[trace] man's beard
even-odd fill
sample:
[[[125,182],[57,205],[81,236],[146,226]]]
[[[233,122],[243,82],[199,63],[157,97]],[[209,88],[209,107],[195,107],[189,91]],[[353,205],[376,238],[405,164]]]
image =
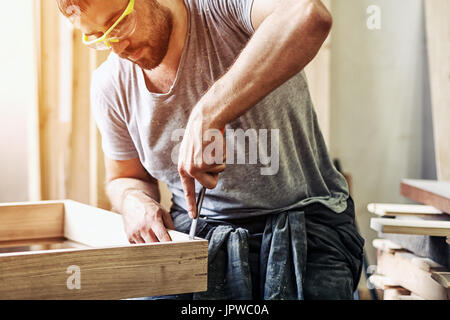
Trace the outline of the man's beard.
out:
[[[173,28],[173,17],[170,10],[160,5],[155,0],[156,7],[152,9],[152,15],[154,18],[148,31],[149,33],[149,37],[148,41],[141,44],[132,52],[136,52],[143,47],[144,51],[142,57],[138,60],[133,62],[145,70],[151,70],[159,66],[167,54],[171,35]]]

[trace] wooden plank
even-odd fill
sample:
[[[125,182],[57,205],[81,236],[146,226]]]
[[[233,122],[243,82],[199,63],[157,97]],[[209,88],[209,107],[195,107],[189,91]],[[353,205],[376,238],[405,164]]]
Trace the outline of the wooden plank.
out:
[[[59,71],[58,81],[59,89],[57,93],[58,99],[57,121],[58,125],[53,135],[58,137],[58,144],[57,155],[52,155],[58,157],[58,167],[53,170],[57,170],[58,184],[58,193],[55,199],[66,199],[68,195],[67,192],[67,186],[69,178],[71,157],[70,150],[70,141],[72,137],[72,114],[73,104],[72,102],[74,93],[73,91],[74,55],[73,40],[74,36],[73,31],[73,27],[69,21],[58,13],[59,24],[54,27],[58,28],[59,34],[58,48],[59,52],[59,61],[53,62],[58,65],[58,73]]]
[[[101,136],[94,119],[91,114],[89,124],[89,130],[90,134],[89,141],[90,141],[89,148],[90,176],[89,175],[90,197],[89,204],[95,207],[110,210],[111,206],[105,190],[104,183],[106,179],[104,157],[101,140]],[[96,69],[107,59],[109,52],[107,51],[103,52],[99,51],[91,50],[90,55],[90,67],[92,72]]]
[[[403,301],[416,300],[427,300],[418,295],[414,294],[405,295],[399,294],[397,298],[397,300]]]
[[[433,272],[431,276],[432,276],[432,278],[442,285],[442,286],[446,288],[450,288],[450,272]]]
[[[385,239],[374,239],[372,242],[373,247],[380,250],[391,252],[402,250],[404,249],[399,245],[389,240]]]
[[[122,219],[120,215],[73,201],[67,200],[65,204],[64,235],[65,238],[93,247],[97,247],[129,244],[124,231]]]
[[[6,248],[23,247],[29,247],[42,245],[42,246],[59,244],[64,242],[66,238],[60,237],[56,237],[58,238],[53,238],[31,239],[20,240],[6,241],[0,241],[0,248],[2,249]]]
[[[64,216],[64,203],[56,201],[47,201],[49,202],[29,203],[10,203],[0,204],[0,241],[8,241],[47,238],[55,238],[63,236]]]
[[[411,261],[418,256],[405,252],[397,252],[393,254],[379,250],[377,252],[377,271],[382,274],[401,285],[404,288],[409,290],[415,294],[426,299],[435,300],[448,300],[450,297],[450,291],[431,278],[432,267],[430,273]]]
[[[450,150],[449,146],[450,128],[448,122],[450,118],[450,86],[450,21],[447,16],[450,11],[450,1],[446,0],[424,0],[426,16],[427,43],[430,75],[430,83],[432,103],[434,134],[437,168],[439,180],[450,181]],[[450,212],[448,210],[443,211]]]
[[[372,218],[370,224],[371,228],[376,231],[383,233],[405,234],[434,236],[445,237],[450,236],[450,221],[438,221],[416,220],[402,220],[382,218]]]
[[[378,274],[374,274],[369,277],[369,281],[378,289],[384,290],[389,289],[396,288],[400,288],[400,286],[398,282],[394,281],[383,275]]]
[[[39,82],[42,76],[40,71],[41,55],[42,50],[41,45],[41,37],[40,33],[41,29],[41,23],[40,18],[41,8],[40,1],[33,1],[34,23],[34,43],[35,57],[33,67],[36,80],[35,82],[34,93],[35,98],[29,109],[28,115],[28,133],[27,137],[28,151],[28,201],[38,201],[42,199],[41,194],[41,176],[40,153],[40,126],[39,109],[40,97],[41,95]]]
[[[442,215],[443,212],[431,206],[419,205],[397,204],[370,203],[367,207],[368,211],[372,213],[376,214],[380,216],[404,216],[402,215],[411,216],[418,216],[425,217],[429,216]]]
[[[51,200],[58,199],[60,194],[60,181],[59,172],[61,159],[59,155],[61,141],[61,137],[58,133],[61,128],[59,122],[59,98],[58,94],[59,90],[59,27],[58,29],[60,19],[55,1],[39,0],[37,19],[39,28],[37,32],[40,44],[38,56],[39,63],[38,68],[39,124],[40,132],[39,131],[40,169],[41,195],[43,200]]]
[[[70,177],[68,181],[68,198],[97,207],[105,209],[110,209],[111,207],[104,188],[105,174],[103,153],[101,147],[101,138],[90,110],[90,88],[92,72],[107,58],[110,52],[100,52],[90,49],[81,42],[82,36],[79,30],[75,30],[73,42],[74,52],[74,58],[73,71],[74,73],[73,84],[72,132],[70,146],[71,150],[70,165]]]
[[[425,300],[425,299],[421,297],[416,294],[412,294],[408,295],[399,295],[397,298],[397,300],[405,301],[412,300]]]
[[[90,204],[90,182],[89,178],[91,162],[86,160],[89,158],[90,146],[90,123],[91,119],[90,102],[90,89],[91,77],[90,54],[90,49],[82,43],[82,36],[79,30],[74,30],[73,45],[73,70],[72,89],[73,93],[72,98],[72,131],[70,143],[70,158],[67,186],[67,198],[84,203]]]
[[[437,181],[427,180],[403,180],[401,183],[400,191],[402,195],[411,199],[417,202],[432,206],[446,213],[450,213],[450,182]]]
[[[405,249],[419,256],[429,258],[438,263],[444,266],[450,270],[450,246],[445,242],[446,237],[441,237],[418,235],[396,234],[383,234],[383,238],[388,239],[401,246]]]
[[[411,292],[410,291],[400,287],[398,288],[388,288],[383,291],[383,300],[389,301],[396,300],[406,300],[405,297],[409,297],[411,294]]]
[[[119,299],[171,294],[206,291],[207,285],[207,258],[208,246],[207,241],[196,241],[165,244],[160,243],[95,249],[81,249],[56,250],[40,253],[0,254],[0,299],[50,299],[54,300],[65,299]],[[71,266],[78,266],[80,273],[81,290],[69,290],[67,284],[70,275],[67,270]]]
[[[87,246],[73,241],[67,240],[64,238],[51,238],[47,239],[22,240],[16,241],[4,241],[0,242],[0,253],[26,252],[31,251],[44,251],[61,249],[78,248],[90,248]]]
[[[87,245],[91,247],[98,247],[116,245],[124,245],[129,244],[125,233],[121,215],[93,207],[73,201],[67,200],[65,204],[64,237],[73,241]],[[188,241],[188,235],[173,230],[169,230],[169,234],[173,242],[179,242]],[[196,240],[202,240],[198,238]]]

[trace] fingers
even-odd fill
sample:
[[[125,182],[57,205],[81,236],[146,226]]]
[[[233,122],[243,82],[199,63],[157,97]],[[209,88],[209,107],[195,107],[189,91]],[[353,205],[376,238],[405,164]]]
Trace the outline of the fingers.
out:
[[[149,209],[143,216],[141,221],[133,227],[127,231],[128,239],[131,244],[139,244],[161,242],[168,242],[172,241],[172,240],[166,228],[175,229],[170,213],[162,208],[157,208],[159,209],[153,210]]]
[[[146,242],[145,241],[142,237],[140,233],[136,233],[131,236],[131,240],[130,243],[138,244],[142,244]]]
[[[162,216],[163,221],[164,225],[167,229],[175,230],[175,227],[171,216],[169,212],[165,211]]]
[[[207,171],[209,173],[220,173],[224,171],[225,171],[226,167],[226,166],[225,162],[224,164],[216,165],[208,168]]]
[[[154,233],[150,230],[142,230],[140,233],[140,234],[144,240],[144,243],[151,243],[158,242],[158,240]]]
[[[171,239],[168,233],[164,223],[164,217],[166,214],[170,216],[170,215],[167,211],[160,209],[153,217],[152,229],[150,230],[160,242],[166,242],[171,241]],[[167,215],[166,218],[167,220]]]
[[[219,178],[219,174],[225,170],[226,166],[226,143],[223,137],[224,131],[220,132],[219,130],[213,129],[206,130],[204,135],[202,130],[205,129],[202,114],[193,112],[188,123],[184,137],[180,147],[178,159],[178,170],[182,186],[186,200],[186,205],[189,216],[193,219],[197,217],[195,186],[196,180],[206,188],[211,189],[216,188]]]
[[[189,216],[193,219],[195,219],[197,214],[196,209],[196,201],[195,186],[195,182],[194,178],[189,175],[183,168],[180,168],[179,170],[181,182],[184,192],[186,199],[187,208]]]
[[[145,240],[151,242],[167,242],[172,241],[170,237],[165,226],[164,219],[168,220],[167,219],[170,214],[165,210],[161,208],[152,214],[148,213],[145,214],[145,224],[141,231],[141,235],[145,236]],[[173,221],[172,224],[173,227]]]
[[[226,169],[226,164],[219,164],[221,165],[207,166],[200,166],[196,167],[192,166],[184,167],[180,166],[179,171],[180,176],[183,184],[183,179],[192,179],[197,180],[200,184],[209,189],[213,189],[217,186],[218,182],[218,174],[222,172]],[[186,181],[186,184],[191,182]]]
[[[200,184],[208,189],[213,189],[217,186],[219,178],[219,174],[217,173],[212,174],[208,173],[200,173],[202,174],[197,174],[195,178],[199,181]]]
[[[172,241],[166,229],[163,224],[162,217],[160,223],[154,225],[150,228],[146,226],[142,228],[131,237],[130,243],[141,244],[147,243],[164,242],[168,242]]]

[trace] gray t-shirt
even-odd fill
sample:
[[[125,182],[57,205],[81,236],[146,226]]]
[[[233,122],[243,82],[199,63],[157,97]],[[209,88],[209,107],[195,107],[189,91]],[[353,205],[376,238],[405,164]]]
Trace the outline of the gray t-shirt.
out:
[[[103,149],[106,156],[115,160],[126,160],[139,158],[146,170],[154,177],[167,183],[173,194],[173,200],[176,205],[186,209],[185,199],[177,170],[176,151],[181,141],[180,129],[185,128],[192,109],[209,87],[225,73],[236,59],[254,32],[250,19],[253,0],[185,0],[188,11],[188,34],[175,82],[168,94],[155,94],[148,91],[142,70],[136,65],[113,54],[94,74],[91,92],[93,113],[102,136]],[[239,118],[227,125],[227,138],[231,136],[232,130],[242,129],[248,136],[257,139],[257,156],[250,152],[251,148],[250,138],[235,141],[236,157],[221,175],[217,188],[207,192],[203,205],[202,214],[216,219],[238,218],[275,213],[319,202],[340,214],[346,209],[346,201],[349,195],[346,180],[332,165],[311,100],[304,72],[300,72]],[[238,158],[238,151],[245,151],[246,159]],[[202,188],[197,183],[197,193]]]

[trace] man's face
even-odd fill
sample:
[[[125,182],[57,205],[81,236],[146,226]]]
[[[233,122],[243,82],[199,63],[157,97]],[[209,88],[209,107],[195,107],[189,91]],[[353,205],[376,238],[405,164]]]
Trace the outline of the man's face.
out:
[[[148,70],[156,68],[167,54],[172,27],[172,15],[169,9],[162,6],[155,0],[136,0],[134,8],[137,20],[135,31],[128,37],[122,40],[118,43],[111,43],[112,49],[116,53],[122,58],[127,59],[138,65],[142,68]],[[87,35],[94,35],[99,37],[111,27],[119,18],[125,10],[130,0],[92,0],[84,12],[82,12],[78,21],[72,20],[77,28]]]

